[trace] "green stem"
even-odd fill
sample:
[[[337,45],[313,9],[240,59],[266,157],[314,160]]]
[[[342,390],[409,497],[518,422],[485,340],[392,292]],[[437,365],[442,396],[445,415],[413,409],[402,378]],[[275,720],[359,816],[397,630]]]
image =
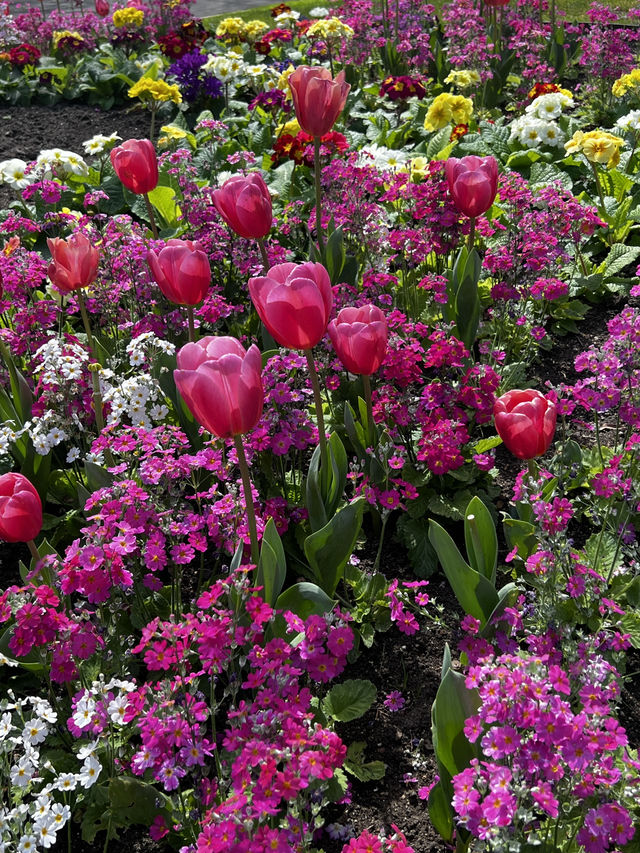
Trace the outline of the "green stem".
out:
[[[594,175],[597,190],[600,202],[601,212],[606,216],[606,210],[605,206],[603,193],[599,175],[597,168],[595,163],[589,161]]]
[[[383,515],[382,524],[379,543],[374,564],[374,572],[378,570],[380,565],[385,532],[386,525],[390,514],[388,513],[385,515]]]
[[[93,358],[97,358],[95,351],[89,318],[86,308],[84,297],[81,290],[78,290],[77,294],[78,302],[80,309],[83,323],[87,337],[87,342],[90,354]]]
[[[192,305],[188,305],[187,308],[189,331],[189,342],[195,343],[197,339],[196,335],[194,317],[194,309]]]
[[[321,161],[320,154],[321,142],[320,137],[314,136],[314,161],[315,183],[316,209],[316,224],[317,238],[320,254],[324,255],[324,243],[322,233],[321,200]]]
[[[529,475],[532,480],[537,480],[538,474],[538,468],[537,464],[534,459],[527,460],[528,470]]]
[[[34,540],[30,540],[26,543],[32,557],[37,563],[41,558],[38,550]]]
[[[326,474],[328,457],[321,392],[318,376],[315,366],[312,349],[304,350],[306,358],[313,390],[319,439],[321,458],[321,468]]]
[[[149,199],[148,193],[144,193],[143,197],[144,197],[148,215],[149,217],[152,232],[154,239],[158,240],[158,234],[153,208]]]
[[[468,237],[467,242],[467,248],[470,253],[473,248],[475,240],[476,221],[476,217],[471,217],[470,222],[470,228]]]
[[[268,255],[266,248],[265,242],[263,238],[259,238],[257,242],[259,246],[261,253],[264,269],[265,274],[267,274],[269,270],[270,266]]]
[[[373,448],[375,441],[375,426],[373,417],[372,402],[372,393],[371,389],[370,376],[363,374],[362,377],[366,406],[368,423],[367,428],[367,434],[371,445]]]
[[[250,474],[244,450],[242,439],[240,435],[234,435],[234,442],[237,454],[239,467],[241,474],[249,527],[251,546],[251,558],[253,563],[257,566],[259,558],[259,551],[256,520],[252,492]]]

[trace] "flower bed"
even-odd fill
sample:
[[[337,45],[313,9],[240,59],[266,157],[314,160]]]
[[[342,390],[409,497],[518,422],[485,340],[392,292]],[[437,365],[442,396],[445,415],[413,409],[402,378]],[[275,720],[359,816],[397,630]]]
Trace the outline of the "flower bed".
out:
[[[116,6],[97,1],[94,13],[2,15],[0,93],[9,104],[31,103],[31,119],[59,98],[108,107],[127,98],[147,133],[126,134],[109,112],[93,116],[99,130],[0,161],[3,199],[1,242],[0,532],[10,566],[0,601],[0,662],[8,674],[0,695],[0,847],[9,851],[105,845],[147,830],[156,846],[184,851],[587,850],[633,849],[638,813],[638,720],[625,704],[640,642],[638,559],[638,242],[636,29],[606,7],[591,5],[586,24],[570,24],[553,8],[451,2],[437,15],[427,3],[349,1],[304,20],[283,4],[272,9],[273,25],[228,17],[210,35],[182,3]],[[405,789],[402,821],[382,804]],[[588,314],[599,335],[575,345]],[[396,727],[398,750],[384,743]]]

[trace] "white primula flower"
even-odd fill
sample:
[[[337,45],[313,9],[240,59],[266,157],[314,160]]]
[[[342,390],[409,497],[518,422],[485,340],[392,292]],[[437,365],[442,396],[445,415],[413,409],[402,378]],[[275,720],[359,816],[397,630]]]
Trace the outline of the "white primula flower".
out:
[[[108,136],[101,134],[96,134],[91,139],[87,140],[82,143],[85,153],[90,154],[97,154],[101,153],[112,146],[117,141],[122,138],[115,132]]]
[[[79,448],[75,447],[71,448],[67,454],[66,461],[68,465],[79,459],[81,454]]]
[[[24,741],[33,745],[39,744],[43,742],[48,734],[49,728],[43,720],[35,718],[26,722],[22,735]]]
[[[37,175],[26,175],[27,163],[19,158],[13,158],[8,160],[0,162],[0,183],[4,183],[12,187],[17,190],[21,190],[37,180]]]
[[[90,725],[96,705],[95,701],[88,696],[85,696],[78,702],[73,715],[73,721],[76,726],[81,729]]]
[[[367,165],[371,165],[371,160],[376,168],[382,171],[398,171],[407,165],[407,156],[402,152],[384,147],[376,144],[367,146],[363,146],[360,151],[360,158],[361,162]]]
[[[84,177],[88,175],[89,169],[87,165],[80,155],[70,151],[55,148],[42,151],[36,160],[36,163],[40,170],[43,177],[48,178],[57,175],[72,174]]]
[[[70,817],[71,812],[69,806],[59,803],[55,803],[50,810],[53,817],[55,826],[57,831],[63,827],[66,824]]]
[[[18,848],[18,853],[35,853],[37,840],[34,835],[29,834],[21,837]]]
[[[4,712],[0,718],[0,742],[5,739],[13,727],[11,714],[8,712]]]
[[[63,441],[67,439],[68,437],[67,433],[59,427],[54,427],[46,436],[47,440],[51,447],[55,447]]]
[[[525,112],[528,114],[544,120],[553,120],[559,118],[565,108],[570,108],[574,106],[573,98],[558,92],[541,95],[536,98],[526,107]]]
[[[34,819],[37,820],[41,818],[50,811],[51,802],[51,798],[45,794],[38,797],[35,803],[32,804],[32,809],[31,813]]]
[[[315,7],[308,11],[309,17],[316,18],[322,18],[326,17],[330,14],[330,10],[325,7]]]
[[[107,707],[107,712],[109,715],[112,722],[118,724],[123,724],[123,719],[128,703],[128,699],[126,695],[121,695],[110,702]]]
[[[102,767],[99,761],[91,754],[85,761],[78,775],[78,781],[83,787],[87,789],[93,785],[97,780],[101,772]]]
[[[22,788],[27,786],[35,774],[35,767],[27,757],[23,755],[20,759],[17,764],[13,765],[10,772],[11,783],[17,787]]]
[[[630,130],[640,130],[640,110],[634,110],[616,120],[615,126],[625,131]]]
[[[77,755],[79,760],[83,761],[94,754],[98,747],[99,743],[97,739],[86,744],[79,749]]]
[[[54,816],[50,813],[48,813],[41,818],[35,821],[33,827],[37,840],[37,845],[46,849],[52,846],[56,840],[56,830],[57,828]]]
[[[59,776],[56,781],[55,786],[58,791],[65,792],[70,792],[76,790],[77,782],[75,774],[71,773],[64,773]]]

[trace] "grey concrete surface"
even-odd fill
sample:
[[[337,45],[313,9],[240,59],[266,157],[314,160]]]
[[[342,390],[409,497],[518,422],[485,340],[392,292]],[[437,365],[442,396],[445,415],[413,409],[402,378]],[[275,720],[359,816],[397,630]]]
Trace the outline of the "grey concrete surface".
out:
[[[191,6],[194,16],[201,17],[226,13],[229,14],[267,4],[270,0],[198,0]],[[40,6],[39,0],[10,0],[9,4],[11,12],[23,11],[31,5],[36,7]],[[71,10],[78,8],[78,4],[70,0],[60,0],[60,9]],[[44,11],[52,11],[57,8],[56,0],[43,0]],[[93,0],[84,0],[84,6],[87,10],[93,8]],[[278,0],[274,0],[273,5],[277,5]]]

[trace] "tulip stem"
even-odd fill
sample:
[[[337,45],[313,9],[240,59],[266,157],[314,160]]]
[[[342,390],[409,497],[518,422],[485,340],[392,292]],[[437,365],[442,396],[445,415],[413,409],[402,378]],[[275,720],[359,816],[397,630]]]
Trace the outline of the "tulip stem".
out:
[[[234,435],[234,442],[237,454],[238,462],[241,474],[251,542],[251,558],[253,563],[257,566],[259,558],[259,553],[257,529],[249,468],[247,462],[242,440],[241,435]]]
[[[537,464],[534,459],[527,460],[529,477],[533,481],[537,480],[538,476],[538,468]]]
[[[158,234],[153,208],[149,199],[148,193],[144,193],[144,197],[151,228],[154,239],[158,240]]]
[[[77,293],[78,302],[87,338],[87,342],[88,348],[92,357],[97,358],[96,356],[90,323],[83,295],[80,289]]]
[[[474,246],[475,239],[476,221],[476,217],[470,217],[470,228],[468,236],[467,247],[468,251],[471,252]]]
[[[263,238],[259,238],[257,241],[260,249],[263,263],[264,269],[265,274],[267,274],[270,267],[269,259],[265,243]]]
[[[319,136],[314,136],[314,162],[315,184],[316,206],[316,224],[317,238],[320,254],[324,255],[324,243],[322,233],[321,200],[321,156],[320,152],[321,144],[321,140]]]
[[[41,558],[37,547],[33,539],[26,542],[28,548],[33,559],[37,562],[39,562]]]
[[[367,434],[373,448],[375,441],[375,427],[373,418],[372,399],[372,393],[370,379],[370,375],[363,374],[362,378],[367,414],[368,423],[367,428]]]
[[[326,473],[327,467],[327,446],[325,430],[322,399],[318,375],[315,366],[312,350],[308,349],[304,351],[306,357],[313,390],[319,438],[321,458],[321,467]]]
[[[195,343],[197,339],[196,336],[194,316],[194,310],[193,306],[189,305],[187,307],[188,322],[189,332],[189,342]]]

